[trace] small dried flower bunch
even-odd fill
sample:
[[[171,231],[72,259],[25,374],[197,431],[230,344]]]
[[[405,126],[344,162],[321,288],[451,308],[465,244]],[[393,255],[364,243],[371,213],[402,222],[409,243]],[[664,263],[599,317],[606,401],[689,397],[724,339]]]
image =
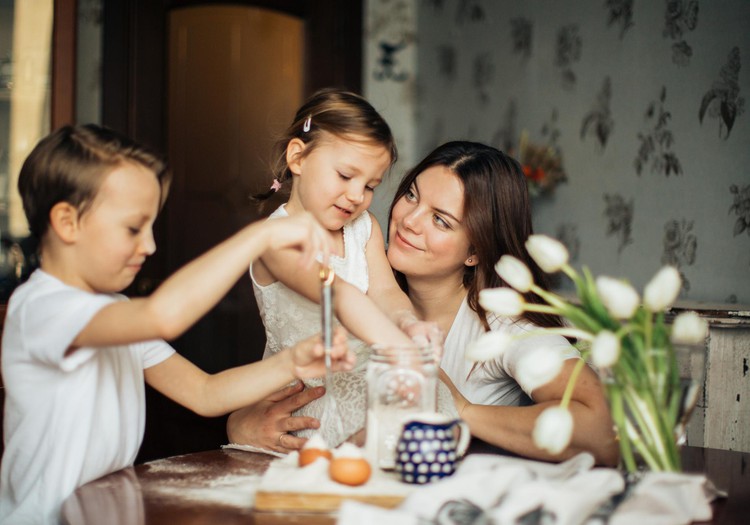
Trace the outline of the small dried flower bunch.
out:
[[[569,445],[573,429],[573,419],[568,407],[578,375],[588,358],[607,378],[605,384],[613,419],[619,434],[621,452],[626,468],[631,471],[638,470],[632,450],[637,451],[653,470],[680,470],[679,457],[674,435],[681,416],[679,379],[673,345],[704,343],[708,330],[707,322],[692,311],[677,315],[671,327],[665,323],[664,314],[678,296],[681,286],[680,273],[672,266],[664,266],[645,287],[642,302],[636,290],[625,281],[605,276],[594,279],[585,266],[580,276],[568,263],[569,255],[563,243],[543,235],[531,235],[525,245],[531,257],[546,273],[565,272],[576,285],[577,305],[536,285],[527,266],[515,257],[504,255],[494,267],[508,287],[482,290],[478,301],[487,310],[506,316],[519,316],[526,310],[560,315],[568,321],[568,326],[561,328],[543,328],[515,337],[499,332],[487,332],[467,349],[467,360],[484,361],[499,357],[517,337],[527,337],[545,333],[556,333],[588,343],[571,376],[560,405],[545,409],[537,419],[533,435],[535,445],[553,454],[559,454]],[[518,375],[521,382],[540,386],[555,378],[563,366],[563,357],[559,351],[541,347],[528,352],[519,363]],[[547,304],[527,303],[521,294],[529,291],[538,294]]]
[[[519,161],[527,181],[530,195],[533,197],[551,192],[559,184],[566,181],[567,177],[562,166],[562,156],[556,148],[550,145],[540,145],[531,143],[528,139],[528,133],[524,131],[521,135],[519,147]]]

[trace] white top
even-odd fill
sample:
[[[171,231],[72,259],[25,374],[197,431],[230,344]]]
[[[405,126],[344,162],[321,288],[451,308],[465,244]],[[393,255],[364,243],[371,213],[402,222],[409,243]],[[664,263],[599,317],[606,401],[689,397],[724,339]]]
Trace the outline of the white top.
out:
[[[486,331],[478,315],[470,308],[465,298],[446,338],[441,366],[464,396],[473,404],[516,406],[531,404],[531,390],[527,385],[519,384],[515,378],[519,361],[524,352],[532,348],[543,346],[561,349],[565,359],[579,357],[580,353],[562,336],[554,334],[545,334],[516,340],[501,356],[494,360],[476,364],[465,359],[465,352],[468,345],[480,337]],[[489,313],[488,320],[492,331],[504,331],[514,335],[538,329],[534,324],[522,319],[513,319]]]
[[[66,356],[66,351],[76,336],[103,307],[124,297],[117,294],[94,294],[67,285],[38,269],[10,297],[2,342],[2,371],[6,392],[4,426],[5,449],[0,477],[0,523],[57,523],[61,502],[78,487],[111,472],[132,465],[143,437],[145,422],[145,402],[143,369],[158,364],[173,354],[174,350],[162,340],[107,348],[83,347]]]
[[[265,358],[321,332],[321,314],[320,305],[295,292],[279,281],[263,286],[259,285],[253,275],[251,265],[250,272],[254,293],[265,328],[267,340],[264,354]],[[343,434],[338,435],[333,428],[320,428],[327,443],[339,443],[365,426],[366,394],[365,370],[370,351],[365,343],[352,337],[348,342],[357,359],[354,369],[347,373],[335,373],[333,379],[335,394],[344,427]],[[367,211],[344,226],[344,257],[332,255],[329,261],[338,278],[343,279],[366,294],[369,287],[368,267],[365,250],[372,231],[372,221]],[[324,399],[317,399],[293,413],[320,419],[324,406]],[[270,219],[289,216],[282,204],[270,215]],[[304,382],[309,385],[322,385],[323,379],[309,379]],[[296,431],[299,436],[310,437],[314,430]]]
[[[256,299],[267,337],[264,358],[273,354],[321,331],[321,314],[320,305],[307,299],[278,281],[265,286],[260,286],[254,278],[251,265],[250,274]],[[331,427],[321,427],[319,431],[327,442],[335,446],[365,426],[366,412],[366,366],[371,350],[365,343],[355,337],[349,337],[349,347],[356,357],[356,363],[352,371],[333,374],[333,387],[344,430],[341,434]],[[367,211],[344,226],[344,257],[330,256],[330,263],[338,278],[342,278],[366,294],[369,287],[368,266],[366,256],[366,247],[372,231],[371,216]],[[457,413],[448,389],[441,383],[438,388],[437,403],[440,412],[456,416]],[[296,411],[294,415],[308,416],[320,419],[324,408],[324,397],[313,401]],[[270,219],[289,216],[283,204],[270,215]],[[309,437],[316,431],[308,429],[295,432],[298,436]],[[309,379],[304,382],[309,385],[323,385],[323,379]]]

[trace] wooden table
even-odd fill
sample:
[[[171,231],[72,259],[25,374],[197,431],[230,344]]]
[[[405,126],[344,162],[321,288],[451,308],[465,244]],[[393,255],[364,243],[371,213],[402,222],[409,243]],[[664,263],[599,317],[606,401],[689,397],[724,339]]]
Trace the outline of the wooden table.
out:
[[[265,455],[235,450],[223,449],[190,454],[154,461],[119,471],[92,482],[78,489],[63,505],[63,522],[73,524],[147,525],[216,523],[224,525],[327,524],[335,524],[335,515],[276,513],[259,513],[252,510],[252,494],[259,478],[273,458]],[[714,502],[714,517],[711,523],[724,525],[747,524],[750,516],[750,453],[691,447],[685,447],[682,452],[685,471],[706,473],[716,486],[728,492],[730,497]],[[476,443],[470,448],[474,452],[487,452],[488,448]]]

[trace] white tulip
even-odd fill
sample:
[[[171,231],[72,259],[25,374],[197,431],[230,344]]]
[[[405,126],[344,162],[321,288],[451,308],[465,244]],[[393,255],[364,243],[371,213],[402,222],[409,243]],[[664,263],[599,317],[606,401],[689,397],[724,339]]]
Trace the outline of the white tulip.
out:
[[[706,320],[702,318],[695,312],[689,311],[680,314],[676,316],[672,327],[671,339],[674,344],[699,344],[704,342],[708,332],[708,324]]]
[[[680,275],[677,269],[671,266],[663,266],[646,286],[644,290],[644,302],[647,308],[654,312],[663,311],[671,306],[679,294],[682,284]]]
[[[608,330],[603,330],[595,336],[592,345],[592,360],[594,365],[599,368],[608,368],[614,365],[618,360],[620,353],[620,342],[618,337],[612,332]]]
[[[517,258],[510,255],[503,255],[495,265],[495,269],[498,275],[509,285],[518,291],[524,293],[528,291],[533,283],[533,278],[531,273],[526,264]]]
[[[623,281],[609,277],[601,276],[596,279],[596,289],[604,305],[612,316],[618,319],[625,319],[629,318],[633,315],[639,304],[639,298],[638,294],[632,286]]]
[[[465,356],[467,361],[482,362],[492,360],[500,356],[510,345],[514,340],[512,336],[507,333],[499,331],[491,331],[485,333],[471,343],[467,347]]]
[[[537,447],[547,451],[552,454],[558,454],[565,450],[569,444],[572,436],[573,426],[573,419],[569,409],[557,406],[547,408],[537,417],[532,434],[533,440]]]
[[[569,256],[567,249],[561,242],[548,236],[535,234],[529,237],[525,244],[526,248],[530,255],[543,271],[547,273],[554,273],[558,271],[568,262]]]
[[[527,350],[519,360],[516,371],[516,378],[518,383],[523,386],[526,391],[530,392],[541,386],[545,385],[555,378],[560,372],[563,366],[563,356],[559,349],[546,347],[542,346]]]
[[[503,316],[516,316],[521,314],[524,310],[525,302],[522,296],[512,289],[505,287],[500,288],[486,289],[479,291],[479,303],[484,309]]]

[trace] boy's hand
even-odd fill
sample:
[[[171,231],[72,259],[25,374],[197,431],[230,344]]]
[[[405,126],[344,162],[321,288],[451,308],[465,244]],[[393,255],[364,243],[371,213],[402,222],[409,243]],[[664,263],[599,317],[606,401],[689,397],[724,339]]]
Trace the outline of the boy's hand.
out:
[[[302,252],[301,265],[305,268],[311,267],[320,257],[320,262],[327,265],[329,256],[333,248],[331,236],[329,232],[321,226],[309,212],[304,212],[292,216],[268,221],[264,223],[269,230],[269,248],[276,250],[286,248],[296,248]]]
[[[294,366],[294,375],[301,379],[325,376],[325,352],[320,334],[299,342],[290,349]],[[333,342],[331,350],[331,362],[333,371],[347,371],[353,368],[355,361],[355,356],[348,348],[346,331],[341,327],[337,327],[334,332]]]

